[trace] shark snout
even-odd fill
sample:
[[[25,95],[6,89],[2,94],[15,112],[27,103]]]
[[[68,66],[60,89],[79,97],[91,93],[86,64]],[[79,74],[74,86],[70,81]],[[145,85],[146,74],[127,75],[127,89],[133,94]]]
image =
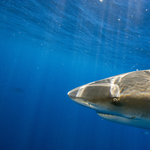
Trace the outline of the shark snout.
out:
[[[67,93],[68,96],[72,99],[76,98],[76,96],[79,90],[79,88],[76,88],[72,90]]]
[[[108,83],[88,83],[90,84],[86,84],[82,86],[76,88],[68,92],[68,96],[74,101],[79,104],[96,110],[104,110],[104,108],[102,108],[102,106],[103,104],[108,102],[109,104],[112,97],[110,90],[111,90],[111,85]]]
[[[86,84],[82,86],[76,88],[68,92],[68,95],[72,100],[77,99],[79,100],[80,99],[90,102],[94,102],[96,100],[101,99],[110,98],[112,97],[111,90],[111,85],[108,83],[88,83],[90,84]]]

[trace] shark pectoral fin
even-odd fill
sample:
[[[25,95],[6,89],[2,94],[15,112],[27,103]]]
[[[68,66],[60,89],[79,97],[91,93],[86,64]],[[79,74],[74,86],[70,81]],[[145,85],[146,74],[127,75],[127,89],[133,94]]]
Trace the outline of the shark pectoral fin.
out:
[[[99,116],[107,120],[114,122],[123,124],[128,125],[134,124],[135,120],[135,118],[134,120],[135,116],[130,118],[123,117],[121,116],[113,115],[109,114],[97,113]]]

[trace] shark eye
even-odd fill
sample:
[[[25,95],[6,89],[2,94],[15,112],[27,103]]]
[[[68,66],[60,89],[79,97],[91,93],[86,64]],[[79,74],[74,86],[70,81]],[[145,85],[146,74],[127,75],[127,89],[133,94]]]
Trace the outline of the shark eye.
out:
[[[119,104],[120,100],[118,97],[114,97],[112,100],[112,104],[117,105]]]

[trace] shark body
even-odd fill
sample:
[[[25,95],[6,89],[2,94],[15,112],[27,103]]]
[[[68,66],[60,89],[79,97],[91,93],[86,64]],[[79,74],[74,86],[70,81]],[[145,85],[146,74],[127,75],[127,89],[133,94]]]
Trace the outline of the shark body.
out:
[[[76,88],[68,92],[68,96],[77,103],[87,107],[95,110],[99,116],[110,121],[127,125],[133,126],[150,130],[150,70],[144,70],[142,71],[138,71],[126,73],[108,78],[101,80],[89,83],[82,86]]]

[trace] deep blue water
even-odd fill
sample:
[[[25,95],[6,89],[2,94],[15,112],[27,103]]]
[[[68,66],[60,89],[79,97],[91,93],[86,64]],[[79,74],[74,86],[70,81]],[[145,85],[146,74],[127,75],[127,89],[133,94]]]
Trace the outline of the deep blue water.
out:
[[[145,130],[113,123],[102,119],[97,115],[95,111],[81,106],[75,103],[67,96],[67,92],[76,87],[90,82],[130,71],[150,69],[150,2],[147,0],[103,0],[102,2],[98,0],[28,0],[24,1],[14,0],[4,0],[0,2],[0,150],[108,150],[112,149],[117,150],[150,150],[150,132]]]

